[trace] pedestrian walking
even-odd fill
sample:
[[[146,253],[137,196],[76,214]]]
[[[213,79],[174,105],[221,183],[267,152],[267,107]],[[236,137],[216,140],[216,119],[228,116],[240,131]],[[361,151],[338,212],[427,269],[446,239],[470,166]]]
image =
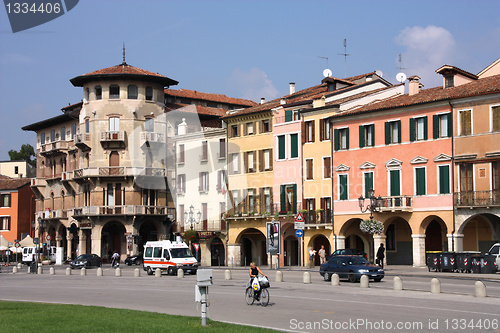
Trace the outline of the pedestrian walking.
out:
[[[385,253],[385,249],[383,243],[381,243],[378,249],[376,256],[376,263],[379,267],[383,268],[384,264]]]
[[[326,263],[326,251],[324,245],[322,245],[320,251],[319,249],[318,254],[320,258],[320,264],[322,264]]]
[[[310,257],[309,258],[310,262],[310,266],[312,269],[315,265],[314,261],[315,257],[317,251],[315,250],[311,247],[309,249],[309,253]]]

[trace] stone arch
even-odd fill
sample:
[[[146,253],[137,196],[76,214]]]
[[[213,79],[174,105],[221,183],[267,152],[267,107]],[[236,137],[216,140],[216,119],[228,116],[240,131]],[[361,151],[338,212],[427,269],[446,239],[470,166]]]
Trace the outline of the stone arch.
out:
[[[369,258],[373,257],[373,246],[370,245],[373,244],[373,236],[370,234],[364,233],[360,230],[359,225],[362,219],[358,218],[354,218],[345,222],[342,227],[340,231],[340,236],[344,236],[344,243],[342,247],[339,246],[339,249],[344,248],[356,248],[362,250],[367,254]],[[362,243],[362,247],[359,247],[361,241]]]
[[[488,213],[479,213],[471,216],[464,220],[458,229],[457,234],[463,235],[462,246],[456,247],[460,250],[469,251],[475,251],[486,252],[495,243],[499,241],[500,237],[500,217],[494,214]]]
[[[155,241],[159,240],[160,228],[157,221],[151,220],[143,220],[140,224],[136,225],[137,235],[137,252],[142,252],[144,245],[148,241]]]
[[[238,235],[236,239],[236,243],[239,243],[241,247],[241,264],[244,266],[248,266],[250,262],[254,262],[258,265],[266,265],[267,263],[266,242],[266,238],[263,232],[255,228],[247,228]]]
[[[394,216],[384,222],[385,231],[384,232],[386,237],[385,241],[386,243],[386,262],[390,265],[413,265],[413,252],[412,229],[409,223],[403,218],[399,216]]]
[[[113,251],[117,251],[121,255],[125,255],[127,252],[127,243],[125,237],[126,228],[122,222],[115,220],[113,220],[103,225],[101,233],[101,256],[104,260],[109,259]]]
[[[225,250],[224,243],[219,237],[215,237],[211,240],[210,244],[211,264],[211,266],[224,266],[225,264]]]
[[[434,215],[429,215],[423,219],[419,227],[419,235],[425,235],[425,251],[441,251],[448,250],[447,239],[448,228],[446,224],[441,217]]]
[[[312,248],[317,251],[319,251],[322,245],[324,244],[327,255],[331,253],[331,248],[330,243],[328,239],[325,235],[321,234],[316,234],[312,237],[311,237],[306,247],[306,253],[309,258],[309,249]],[[318,255],[317,254],[314,258],[314,265],[319,265],[320,263],[320,259]]]
[[[283,265],[285,266],[290,265],[295,266],[299,265],[299,253],[300,249],[299,242],[299,238],[296,236],[294,226],[293,224],[286,224],[283,229]]]

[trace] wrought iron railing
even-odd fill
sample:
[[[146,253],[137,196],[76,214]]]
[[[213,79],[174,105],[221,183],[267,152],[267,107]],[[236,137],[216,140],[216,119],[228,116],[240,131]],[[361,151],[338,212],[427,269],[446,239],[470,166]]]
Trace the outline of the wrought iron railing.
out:
[[[493,190],[489,191],[472,191],[454,192],[454,202],[455,206],[460,207],[481,207],[500,206],[500,190]]]

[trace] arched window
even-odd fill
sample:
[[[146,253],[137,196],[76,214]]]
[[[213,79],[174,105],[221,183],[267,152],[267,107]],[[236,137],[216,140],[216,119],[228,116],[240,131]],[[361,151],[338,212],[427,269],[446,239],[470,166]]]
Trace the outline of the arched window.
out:
[[[55,130],[51,130],[50,135],[50,140],[51,142],[55,142]]]
[[[129,85],[128,88],[128,99],[137,99],[138,97],[138,89],[137,85]]]
[[[112,99],[119,99],[120,97],[120,87],[117,85],[110,85],[109,90],[109,98]]]

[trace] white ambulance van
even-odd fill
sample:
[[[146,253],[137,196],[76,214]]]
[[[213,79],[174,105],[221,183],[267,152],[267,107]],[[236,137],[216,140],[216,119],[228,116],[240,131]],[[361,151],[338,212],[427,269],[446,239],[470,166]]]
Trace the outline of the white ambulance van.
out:
[[[192,254],[186,243],[181,241],[171,241],[166,240],[162,241],[148,241],[145,245],[143,257],[143,268],[147,273],[149,275],[153,275],[156,269],[158,268],[162,271],[166,271],[170,275],[175,275],[178,269],[182,268],[185,273],[196,274],[198,267],[198,263]]]
[[[24,247],[22,253],[22,263],[29,265],[31,262],[35,261],[36,253],[36,247]],[[47,248],[40,247],[38,248],[39,254],[40,256],[44,256],[48,257],[51,261],[52,262],[56,262],[56,248],[55,246],[51,246]]]

